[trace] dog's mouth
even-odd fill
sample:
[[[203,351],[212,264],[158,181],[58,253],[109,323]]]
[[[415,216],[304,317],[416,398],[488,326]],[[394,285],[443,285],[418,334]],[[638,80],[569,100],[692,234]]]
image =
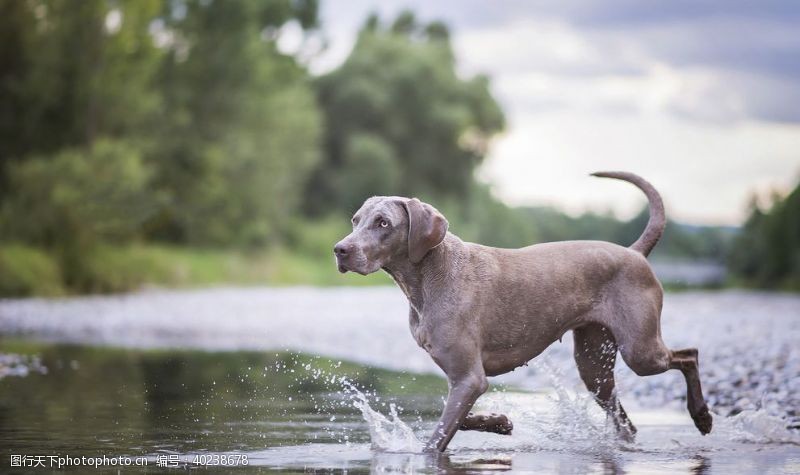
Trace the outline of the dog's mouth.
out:
[[[342,263],[337,263],[337,267],[339,272],[343,274],[348,272],[352,272],[365,276],[369,274],[369,272],[356,268],[351,267],[346,265]]]
[[[349,272],[353,272],[363,276],[365,276],[371,273],[369,262],[364,262],[354,256],[337,257],[336,262],[338,271],[343,274]]]
[[[343,274],[348,272],[359,272],[352,265],[348,265],[347,261],[349,260],[347,259],[336,258],[337,267],[338,271]]]

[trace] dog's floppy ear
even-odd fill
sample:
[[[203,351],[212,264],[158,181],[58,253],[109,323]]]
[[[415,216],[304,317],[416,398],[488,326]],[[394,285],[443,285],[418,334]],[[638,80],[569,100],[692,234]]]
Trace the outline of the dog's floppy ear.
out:
[[[408,214],[409,223],[408,236],[408,247],[409,257],[412,263],[419,263],[430,250],[437,246],[444,240],[449,224],[443,215],[431,205],[422,202],[416,198],[412,198],[405,201],[404,204]]]

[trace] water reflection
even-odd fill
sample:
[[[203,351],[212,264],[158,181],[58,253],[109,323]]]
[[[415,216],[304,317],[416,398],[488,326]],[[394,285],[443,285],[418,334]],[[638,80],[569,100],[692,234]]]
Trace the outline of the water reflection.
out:
[[[218,353],[183,351],[141,351],[66,345],[47,345],[5,340],[0,345],[1,353],[36,353],[48,374],[32,373],[25,377],[0,380],[0,452],[6,457],[13,453],[67,453],[71,455],[107,455],[140,454],[158,450],[186,452],[253,450],[282,445],[301,444],[309,441],[338,443],[343,436],[354,442],[368,443],[368,435],[352,429],[362,423],[360,417],[342,397],[333,378],[345,376],[361,388],[367,388],[378,397],[393,394],[405,410],[417,412],[421,418],[434,418],[437,407],[428,400],[446,391],[445,383],[435,376],[412,376],[297,354],[244,352]],[[324,368],[326,378],[314,377],[305,368]]]
[[[180,466],[192,467],[198,456],[245,455],[250,465],[292,470],[346,470],[350,472],[417,472],[468,473],[494,471],[562,473],[732,473],[740,466],[769,468],[772,473],[791,472],[797,461],[795,445],[763,445],[733,443],[724,433],[724,422],[713,436],[702,439],[688,422],[677,424],[661,415],[649,423],[642,413],[639,442],[626,447],[565,436],[558,440],[557,412],[545,405],[543,394],[497,393],[484,396],[512,412],[531,414],[514,420],[519,430],[514,438],[461,432],[446,455],[378,452],[370,448],[369,429],[343,387],[341,378],[369,392],[369,404],[386,415],[390,402],[397,405],[404,420],[422,437],[429,433],[439,413],[447,385],[438,377],[394,372],[311,356],[283,353],[131,350],[0,340],[0,354],[38,355],[37,364],[45,370],[0,380],[0,471],[7,469],[11,454],[88,456],[147,456],[152,466],[160,456],[172,456]]]
[[[694,475],[703,475],[707,474],[711,472],[711,460],[707,457],[697,454],[693,459],[694,465],[690,468],[690,473]]]

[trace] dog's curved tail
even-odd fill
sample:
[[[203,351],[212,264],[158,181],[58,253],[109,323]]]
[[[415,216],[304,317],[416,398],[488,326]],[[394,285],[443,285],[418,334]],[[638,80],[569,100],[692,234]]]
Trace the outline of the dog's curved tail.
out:
[[[649,202],[649,219],[644,231],[638,239],[629,248],[648,256],[663,234],[666,224],[666,217],[663,202],[659,193],[649,182],[637,175],[628,172],[612,171],[606,172],[596,172],[591,174],[591,176],[619,179],[633,184],[643,191]]]

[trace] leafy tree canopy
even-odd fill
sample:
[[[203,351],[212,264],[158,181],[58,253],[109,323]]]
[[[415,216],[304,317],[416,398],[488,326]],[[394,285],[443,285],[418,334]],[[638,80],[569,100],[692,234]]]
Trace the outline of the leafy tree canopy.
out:
[[[308,207],[315,212],[339,209],[350,211],[367,196],[374,194],[390,194],[434,196],[465,196],[471,188],[474,170],[485,157],[491,137],[504,127],[504,115],[490,93],[488,79],[482,76],[465,79],[458,76],[447,29],[442,23],[420,24],[409,11],[400,14],[392,24],[384,25],[374,16],[367,20],[350,55],[341,67],[318,80],[318,97],[326,118],[325,158],[308,186]]]
[[[319,156],[320,117],[307,73],[293,58],[276,51],[276,28],[293,19],[308,27],[316,26],[317,3],[312,1],[214,1],[186,0],[167,3],[162,28],[167,41],[166,54],[159,77],[163,93],[163,107],[159,115],[158,147],[151,155],[157,178],[156,188],[164,192],[167,199],[160,214],[151,221],[149,228],[153,238],[207,245],[234,244],[257,245],[275,237],[299,200],[306,177]]]

